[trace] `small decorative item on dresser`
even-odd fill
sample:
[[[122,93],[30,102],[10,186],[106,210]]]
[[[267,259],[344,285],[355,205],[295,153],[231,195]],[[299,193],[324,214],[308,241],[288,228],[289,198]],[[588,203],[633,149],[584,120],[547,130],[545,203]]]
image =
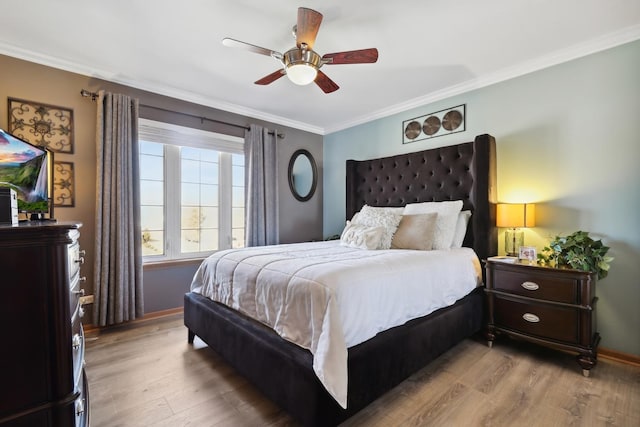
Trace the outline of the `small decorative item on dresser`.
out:
[[[534,265],[518,262],[511,264],[488,259],[485,263],[487,281],[485,290],[488,303],[488,318],[487,333],[488,345],[491,347],[498,333],[578,354],[577,361],[583,370],[583,375],[588,376],[590,371],[597,364],[597,347],[601,338],[596,329],[596,301],[595,290],[597,277],[596,273],[564,268],[560,269]]]
[[[534,264],[537,258],[536,253],[537,252],[535,247],[531,246],[520,246],[519,251],[519,259],[530,264]]]

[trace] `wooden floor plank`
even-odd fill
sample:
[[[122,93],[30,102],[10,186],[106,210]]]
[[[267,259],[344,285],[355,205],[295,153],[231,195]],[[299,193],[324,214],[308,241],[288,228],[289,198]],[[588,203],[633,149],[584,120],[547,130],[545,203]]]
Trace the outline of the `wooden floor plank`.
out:
[[[640,367],[601,359],[589,378],[583,377],[574,356],[516,340],[498,339],[491,350],[480,338],[463,341],[344,423],[342,427],[431,426],[640,426]],[[296,427],[297,423],[238,374],[199,339],[189,346],[181,314],[88,334],[86,357],[90,396],[92,427],[137,426],[215,426],[253,426]]]

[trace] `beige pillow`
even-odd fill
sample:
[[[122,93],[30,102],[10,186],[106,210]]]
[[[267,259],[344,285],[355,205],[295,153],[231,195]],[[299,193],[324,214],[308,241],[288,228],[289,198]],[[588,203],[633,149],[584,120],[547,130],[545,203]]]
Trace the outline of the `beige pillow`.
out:
[[[397,230],[393,237],[391,245],[391,249],[404,249],[427,250],[431,250],[433,245],[436,225],[437,213],[429,213],[427,214],[404,215],[401,220]]]
[[[447,249],[451,248],[459,215],[462,209],[463,202],[459,200],[457,201],[429,202],[409,204],[405,205],[404,215],[432,213],[437,213],[436,227],[433,248],[435,250]]]
[[[384,232],[384,228],[380,226],[376,227],[367,227],[369,226],[355,224],[348,220],[344,229],[341,235],[340,241],[340,245],[350,247],[363,249],[374,250],[378,248]]]

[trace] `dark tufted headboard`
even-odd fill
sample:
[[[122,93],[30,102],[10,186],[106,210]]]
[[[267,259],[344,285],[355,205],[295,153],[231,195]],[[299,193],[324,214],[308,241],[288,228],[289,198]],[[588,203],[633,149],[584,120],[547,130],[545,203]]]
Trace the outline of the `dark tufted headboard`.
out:
[[[497,254],[497,231],[495,226],[496,174],[495,138],[487,134],[477,136],[472,142],[383,158],[358,161],[349,159],[346,164],[346,216],[349,220],[363,205],[395,207],[417,202],[463,200],[463,210],[469,210],[473,212],[463,245],[474,248],[480,259]]]

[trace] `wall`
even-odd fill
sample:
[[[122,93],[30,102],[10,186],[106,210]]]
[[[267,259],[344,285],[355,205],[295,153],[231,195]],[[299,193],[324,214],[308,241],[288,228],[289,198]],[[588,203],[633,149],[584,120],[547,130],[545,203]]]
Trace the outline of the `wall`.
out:
[[[556,233],[569,233],[580,229],[589,231],[611,247],[610,254],[615,257],[608,277],[598,283],[598,327],[604,347],[640,356],[640,282],[640,192],[637,187],[640,182],[640,119],[640,40],[625,45],[438,102],[325,136],[324,145],[324,185],[333,190],[324,194],[324,236],[339,233],[344,225],[344,170],[346,158],[362,159],[383,156],[469,141],[477,134],[490,133],[496,137],[498,165],[498,197],[501,202],[537,202],[537,227],[525,232],[526,243],[541,249]],[[466,103],[466,132],[401,145],[402,120]],[[504,249],[500,235],[500,252]]]
[[[87,253],[83,273],[88,279],[85,287],[88,293],[93,293],[93,272],[95,197],[95,172],[96,156],[95,143],[96,103],[80,95],[80,89],[85,89],[96,92],[101,89],[126,94],[138,98],[141,104],[218,120],[244,126],[254,123],[285,133],[285,138],[280,140],[278,159],[279,177],[280,241],[291,242],[322,238],[322,157],[322,136],[166,97],[125,86],[0,55],[0,128],[8,129],[7,97],[17,98],[71,108],[74,113],[74,129],[75,149],[73,154],[55,154],[56,160],[73,162],[75,171],[75,207],[55,207],[55,219],[80,221],[84,224],[81,230],[80,243]],[[146,312],[163,310],[182,306],[182,295],[187,291],[197,263],[188,262],[161,266],[146,267],[144,271],[145,304]],[[289,191],[287,176],[287,167],[291,154],[300,147],[309,150],[318,162],[319,176],[319,185],[313,198],[305,203],[298,202]],[[156,109],[141,107],[140,116],[146,118],[238,136],[244,136],[244,129],[202,120]]]

